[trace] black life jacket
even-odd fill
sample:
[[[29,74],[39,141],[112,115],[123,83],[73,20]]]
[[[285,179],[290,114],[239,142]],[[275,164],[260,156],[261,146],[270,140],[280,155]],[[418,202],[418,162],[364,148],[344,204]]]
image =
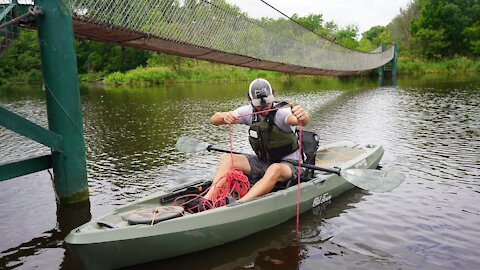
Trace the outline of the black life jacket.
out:
[[[270,112],[264,120],[257,114],[252,115],[252,124],[249,130],[249,141],[255,153],[262,161],[275,162],[294,152],[299,148],[298,143],[298,139],[295,132],[286,132],[279,128],[274,122],[274,120],[277,110],[275,110]],[[279,108],[288,105],[285,101],[274,105],[273,108]]]

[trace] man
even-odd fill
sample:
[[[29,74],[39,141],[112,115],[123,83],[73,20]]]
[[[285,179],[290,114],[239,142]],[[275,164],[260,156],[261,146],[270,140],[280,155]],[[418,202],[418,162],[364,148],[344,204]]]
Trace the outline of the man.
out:
[[[233,154],[233,168],[230,154],[222,155],[211,187],[222,187],[225,183],[224,175],[235,168],[240,170],[254,181],[248,193],[237,201],[244,202],[253,198],[266,194],[272,190],[277,182],[283,182],[297,178],[297,167],[290,163],[281,161],[282,159],[299,160],[299,154],[298,141],[295,130],[301,121],[304,126],[308,124],[310,120],[309,114],[299,105],[284,103],[278,103],[274,101],[273,89],[268,81],[264,79],[255,79],[249,85],[249,95],[250,105],[240,107],[233,111],[215,113],[211,118],[211,123],[215,125],[230,124],[244,124],[250,126],[249,135],[249,140],[257,156]],[[218,189],[211,188],[203,198],[208,199],[212,197]]]

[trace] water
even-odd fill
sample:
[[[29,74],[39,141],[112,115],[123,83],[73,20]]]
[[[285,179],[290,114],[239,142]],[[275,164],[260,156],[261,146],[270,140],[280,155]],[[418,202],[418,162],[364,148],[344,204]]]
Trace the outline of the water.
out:
[[[445,78],[399,79],[397,87],[379,87],[377,82],[364,79],[346,80],[340,82],[303,80],[286,83],[274,82],[279,99],[300,103],[311,113],[312,121],[308,128],[319,132],[322,143],[344,140],[382,144],[386,151],[381,163],[383,170],[393,170],[407,173],[407,180],[391,193],[375,194],[355,189],[302,215],[300,221],[300,237],[296,240],[294,219],[278,226],[217,248],[135,267],[131,269],[454,269],[477,269],[480,265],[480,112],[480,77]],[[175,141],[181,135],[193,136],[224,148],[228,147],[227,127],[212,127],[207,121],[214,112],[228,110],[246,103],[246,82],[231,84],[181,84],[152,88],[82,88],[81,93],[87,155],[90,201],[74,207],[57,207],[49,173],[44,171],[0,183],[0,269],[81,269],[74,257],[65,247],[63,239],[72,228],[128,202],[182,183],[206,178],[213,174],[219,154],[182,154],[175,149]],[[13,111],[42,126],[46,126],[46,107],[41,87],[33,86],[11,87],[0,88],[0,105]],[[48,153],[48,148],[0,127],[0,163]],[[233,129],[234,149],[249,152],[245,127],[237,126]]]

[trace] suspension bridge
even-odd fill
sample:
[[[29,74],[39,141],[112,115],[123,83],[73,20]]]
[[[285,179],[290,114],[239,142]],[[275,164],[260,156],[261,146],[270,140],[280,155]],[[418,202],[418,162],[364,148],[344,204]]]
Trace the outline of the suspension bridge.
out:
[[[265,14],[277,13],[278,19],[256,18],[224,0],[72,0],[0,0],[0,55],[18,36],[19,27],[38,29],[49,121],[49,131],[5,109],[0,107],[0,125],[52,148],[52,155],[31,158],[7,164],[0,164],[0,181],[53,167],[55,188],[60,201],[75,202],[89,197],[86,176],[85,153],[75,53],[73,45],[74,37],[104,42],[236,66],[298,74],[343,76],[351,75],[385,66],[388,62],[396,63],[396,46],[386,50],[382,47],[374,51],[365,53],[346,48],[305,28],[264,1],[254,0],[245,0]]]
[[[80,38],[118,44],[142,49],[249,68],[270,70],[289,73],[320,75],[350,75],[380,67],[391,61],[394,56],[393,47],[385,51],[376,51],[365,53],[351,50],[335,43],[305,28],[263,1],[253,0],[243,0],[249,2],[265,14],[278,13],[280,17],[273,24],[270,20],[253,18],[235,6],[221,0],[140,0],[136,1],[114,0],[72,0],[73,22],[75,35]]]

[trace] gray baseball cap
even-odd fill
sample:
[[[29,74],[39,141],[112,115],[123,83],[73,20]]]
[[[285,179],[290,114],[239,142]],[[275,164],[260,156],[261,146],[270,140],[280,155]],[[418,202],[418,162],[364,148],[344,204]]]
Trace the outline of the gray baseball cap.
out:
[[[249,88],[249,96],[251,100],[252,105],[255,106],[266,107],[268,103],[274,102],[274,98],[272,88],[270,84],[267,80],[259,78],[257,78],[250,83]]]

